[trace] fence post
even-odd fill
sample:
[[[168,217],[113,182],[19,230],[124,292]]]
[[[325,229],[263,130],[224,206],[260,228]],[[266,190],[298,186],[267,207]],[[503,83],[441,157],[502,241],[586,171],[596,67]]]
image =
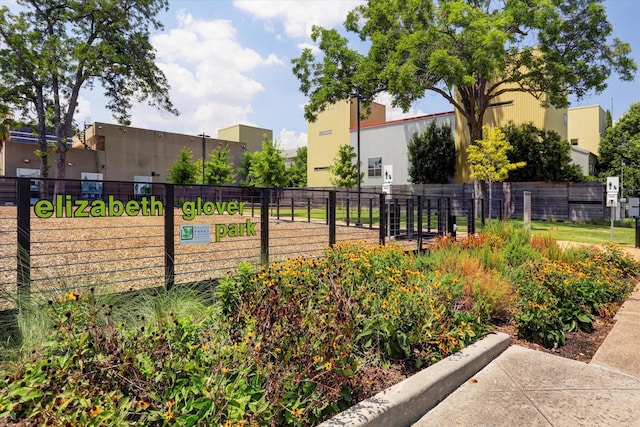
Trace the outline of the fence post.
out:
[[[269,265],[269,218],[270,190],[269,188],[262,188],[261,191],[261,264],[265,266]]]
[[[17,204],[17,225],[18,229],[17,236],[17,288],[18,306],[21,307],[28,302],[30,295],[31,272],[30,257],[30,219],[31,215],[30,198],[30,178],[18,178],[18,183],[17,193],[18,197]],[[41,183],[41,185],[46,185],[46,183]]]
[[[385,245],[386,229],[387,226],[386,221],[386,197],[387,195],[383,193],[379,195],[379,202],[380,206],[379,211],[379,222],[380,226],[379,241],[380,245]]]
[[[369,208],[369,229],[372,229],[373,223],[373,213],[372,215],[373,207],[373,199],[371,198],[370,197],[368,202]]]
[[[472,235],[475,234],[475,200],[476,199],[472,198],[470,204],[467,221],[468,221],[467,228],[468,235]]]
[[[291,199],[291,221],[294,222],[295,211],[294,198],[293,196]]]
[[[347,192],[346,205],[346,225],[349,226],[350,224],[350,200],[349,195]]]
[[[309,198],[307,198],[307,221],[310,222],[311,218],[311,199]]]
[[[165,254],[164,258],[165,280],[165,289],[168,291],[175,285],[175,249],[174,220],[175,194],[175,188],[174,184],[165,184],[165,200],[164,223],[164,238]]]
[[[336,191],[330,191],[328,201],[329,201],[328,206],[328,210],[329,216],[328,214],[329,228],[329,246],[331,247],[335,245],[336,241]]]
[[[417,249],[419,253],[422,249],[423,233],[422,231],[423,211],[423,207],[422,196],[417,196],[417,202],[416,200],[417,208]]]

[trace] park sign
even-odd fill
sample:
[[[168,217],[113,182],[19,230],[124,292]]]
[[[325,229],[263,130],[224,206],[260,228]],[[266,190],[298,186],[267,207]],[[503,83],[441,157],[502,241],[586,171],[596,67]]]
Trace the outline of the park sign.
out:
[[[153,196],[140,196],[135,199],[124,202],[110,195],[103,200],[99,199],[92,200],[78,199],[73,199],[71,195],[56,195],[53,201],[45,200],[38,200],[34,205],[34,212],[37,217],[42,219],[55,218],[102,218],[107,217],[162,216],[166,213],[163,201]],[[201,197],[197,197],[195,201],[186,201],[181,204],[182,218],[186,221],[191,221],[201,215],[209,216],[214,215],[243,215],[246,202],[235,201],[217,202],[205,200]],[[227,237],[256,236],[256,224],[247,219],[244,223],[236,224],[215,224],[215,243]],[[210,243],[204,240],[209,236],[208,225],[187,229],[180,228],[181,243],[189,244],[198,243]]]
[[[618,203],[619,189],[619,177],[614,176],[612,177],[607,177],[606,192],[606,207],[617,207]]]

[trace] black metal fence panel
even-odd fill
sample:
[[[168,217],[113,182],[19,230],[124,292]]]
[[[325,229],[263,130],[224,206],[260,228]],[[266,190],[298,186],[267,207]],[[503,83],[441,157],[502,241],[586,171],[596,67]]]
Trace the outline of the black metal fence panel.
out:
[[[373,244],[394,242],[407,250],[422,249],[424,242],[437,235],[451,232],[451,200],[402,194],[398,195],[321,189],[269,189],[226,186],[177,185],[161,183],[115,182],[63,180],[64,193],[54,194],[56,179],[1,178],[0,183],[0,309],[12,308],[21,297],[47,296],[90,287],[109,293],[144,288],[214,280],[234,271],[241,261],[255,266],[300,256],[319,256],[332,244],[352,241]]]

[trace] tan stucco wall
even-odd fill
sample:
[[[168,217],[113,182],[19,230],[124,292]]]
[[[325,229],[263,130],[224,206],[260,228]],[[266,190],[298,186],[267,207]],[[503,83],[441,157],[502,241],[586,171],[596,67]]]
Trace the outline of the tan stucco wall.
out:
[[[576,107],[568,109],[568,141],[577,140],[577,146],[594,154],[597,156],[599,152],[600,139],[606,134],[606,112],[598,105],[591,105],[593,106]]]
[[[202,158],[202,137],[158,131],[100,123],[94,123],[92,135],[88,136],[89,146],[101,148],[100,141],[104,140],[104,162],[100,164],[98,172],[104,173],[104,180],[121,180],[132,181],[135,175],[149,176],[154,175],[154,182],[166,182],[169,168],[178,157],[180,151],[185,147],[191,148],[194,161]],[[229,156],[234,165],[239,165],[243,152],[242,143],[211,138],[205,138],[205,158],[219,146],[228,146],[230,150]]]
[[[325,111],[319,114],[316,121],[308,123],[308,140],[307,147],[308,151],[307,176],[308,187],[330,187],[332,175],[327,169],[333,162],[340,145],[350,144],[350,129],[357,127],[357,104],[355,99],[342,101],[327,107]],[[361,120],[361,126],[372,124],[381,123],[386,120],[386,111],[385,106],[377,103],[372,103],[369,116]]]
[[[484,124],[490,127],[500,127],[512,122],[516,125],[530,123],[539,128],[557,131],[563,140],[567,140],[567,109],[546,108],[541,105],[541,101],[527,93],[519,92],[508,92],[492,100],[492,104],[503,104],[488,108],[484,118]],[[454,136],[457,152],[456,169],[455,182],[471,182],[470,171],[467,160],[467,148],[470,142],[469,130],[466,119],[457,109],[455,113],[456,119],[455,136]]]
[[[218,139],[239,142],[246,144],[246,149],[251,152],[262,151],[262,143],[265,138],[269,141],[273,141],[273,131],[271,130],[239,124],[237,125],[218,130]]]
[[[202,138],[196,135],[187,135],[101,123],[95,123],[85,130],[85,140],[87,147],[74,137],[74,148],[68,148],[67,156],[66,179],[81,179],[81,172],[103,173],[103,180],[113,180],[132,181],[136,175],[145,176],[153,176],[154,182],[166,182],[169,168],[176,160],[180,151],[186,146],[192,149],[194,161],[202,158]],[[8,142],[3,152],[5,165],[4,169],[6,176],[15,176],[17,168],[39,169],[40,163],[34,152],[38,146],[34,144]],[[228,141],[215,138],[205,138],[205,157],[218,147],[228,146],[230,150],[229,159],[237,167],[248,144],[244,142]],[[50,157],[50,177],[55,176],[55,154],[51,150]]]
[[[5,163],[6,167],[4,170],[6,176],[15,177],[17,168],[21,168],[40,169],[40,160],[35,153],[37,146],[33,144],[11,142],[7,142],[5,151]],[[67,163],[65,171],[65,177],[69,179],[81,179],[81,172],[100,172],[96,170],[99,161],[97,152],[80,148],[69,148],[66,155]],[[55,153],[53,149],[49,149],[49,154],[49,177],[55,177]]]

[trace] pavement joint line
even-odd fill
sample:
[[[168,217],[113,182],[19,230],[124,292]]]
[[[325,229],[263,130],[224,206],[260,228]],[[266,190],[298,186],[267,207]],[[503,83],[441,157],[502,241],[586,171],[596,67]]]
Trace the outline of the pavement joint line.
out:
[[[456,353],[426,368],[414,375],[364,401],[360,402],[332,418],[322,423],[319,427],[339,427],[410,426],[449,395],[481,370],[511,345],[511,340],[508,334],[498,332],[491,334]]]

